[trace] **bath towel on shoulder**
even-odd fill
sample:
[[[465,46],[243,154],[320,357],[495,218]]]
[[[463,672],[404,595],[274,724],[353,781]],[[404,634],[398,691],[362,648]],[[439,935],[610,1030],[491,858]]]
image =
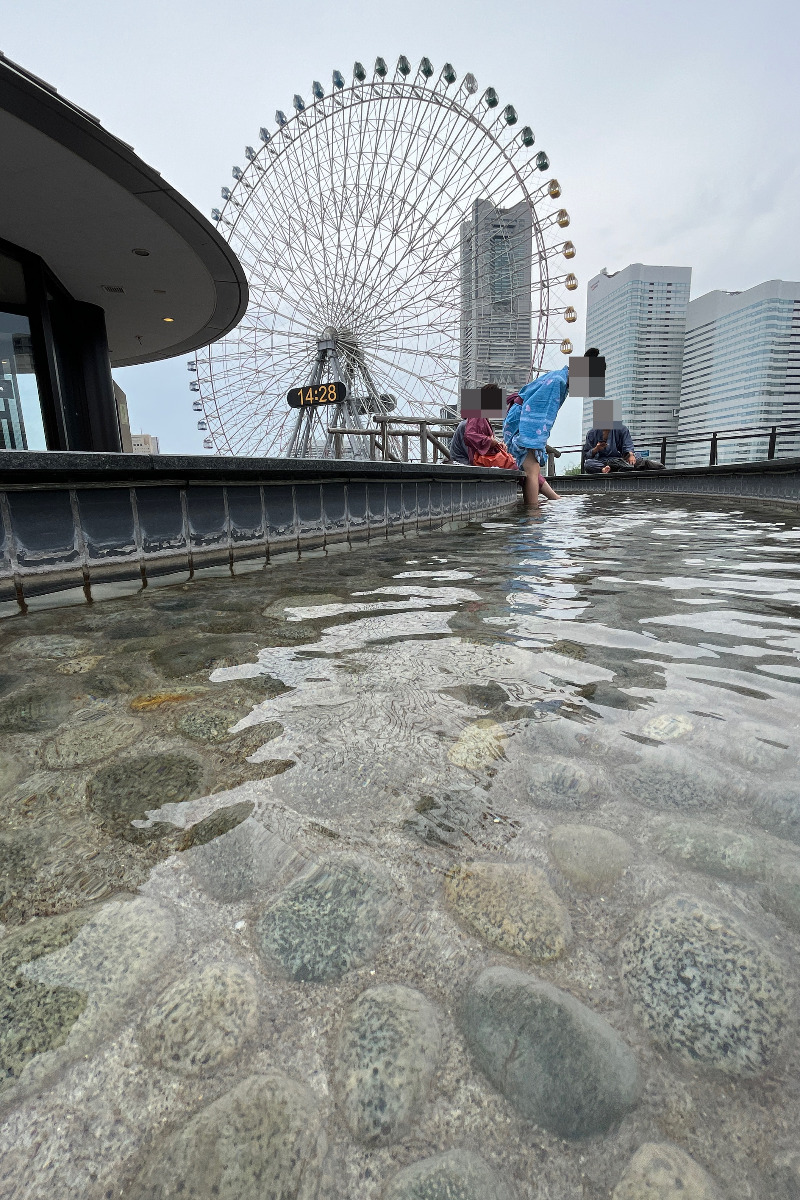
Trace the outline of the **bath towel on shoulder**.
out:
[[[533,450],[541,463],[544,459],[546,443],[556,417],[566,397],[568,385],[568,367],[545,374],[521,388],[517,396],[510,397],[510,406],[504,422],[503,433],[505,444],[521,468],[529,450]]]

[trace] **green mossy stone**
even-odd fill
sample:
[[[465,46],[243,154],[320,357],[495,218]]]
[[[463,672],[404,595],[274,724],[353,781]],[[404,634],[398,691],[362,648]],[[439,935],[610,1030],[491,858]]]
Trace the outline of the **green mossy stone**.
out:
[[[753,1076],[762,1073],[777,1056],[788,1015],[788,993],[783,968],[761,941],[727,914],[703,900],[688,896],[673,896],[653,906],[636,920],[621,946],[622,976],[634,1011],[660,1045],[693,1062],[736,1076]]]
[[[344,857],[323,862],[309,874],[295,881],[266,908],[257,922],[256,941],[266,961],[296,981],[332,982],[342,977],[348,970],[361,965],[377,950],[389,912],[390,896],[385,883],[361,865]]]
[[[40,1054],[58,1047],[65,1042],[73,1025],[86,1007],[87,994],[64,986],[50,986],[28,978],[19,971],[23,965],[68,945],[93,914],[93,909],[83,909],[60,916],[36,919],[7,933],[0,943],[0,1091],[19,1077],[28,1061]]]
[[[68,712],[70,705],[69,696],[50,687],[33,687],[11,695],[0,703],[0,732],[11,733],[28,733],[49,731],[58,727]]]
[[[465,1150],[452,1150],[412,1164],[393,1177],[383,1194],[382,1200],[513,1200],[513,1193],[476,1153]]]
[[[423,993],[398,984],[387,984],[364,991],[347,1012],[340,1031],[336,1050],[335,1085],[341,1110],[352,1136],[366,1146],[386,1145],[403,1137],[420,1114],[428,1093],[440,1050],[440,1031],[435,1011]]]
[[[167,803],[179,803],[194,797],[201,791],[202,771],[200,764],[192,758],[178,754],[151,753],[113,762],[95,773],[88,783],[89,796],[93,808],[103,817],[114,822],[128,823],[144,818],[149,810],[156,809]]]
[[[150,655],[150,661],[163,677],[169,679],[186,677],[224,665],[236,665],[240,662],[252,660],[257,648],[254,639],[209,635],[195,637],[189,640],[178,640],[153,650]]]
[[[566,1139],[604,1133],[636,1105],[640,1092],[639,1072],[634,1055],[616,1031],[602,1017],[566,993],[525,973],[501,967],[487,968],[468,988],[460,1010],[460,1023],[476,1065],[524,1117]]]
[[[307,1089],[282,1074],[253,1075],[194,1116],[183,1128],[156,1148],[130,1192],[131,1200],[315,1200],[326,1143],[316,1105]]]

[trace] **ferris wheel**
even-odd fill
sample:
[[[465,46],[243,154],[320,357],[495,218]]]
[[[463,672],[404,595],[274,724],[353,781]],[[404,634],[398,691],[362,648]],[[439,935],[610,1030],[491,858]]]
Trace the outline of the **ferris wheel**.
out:
[[[437,72],[426,57],[415,70],[403,55],[392,72],[379,57],[371,74],[357,61],[350,83],[335,69],[329,91],[315,80],[309,100],[295,94],[291,114],[276,111],[274,128],[261,127],[259,146],[246,146],[244,167],[234,166],[232,186],[222,188],[223,206],[211,214],[241,262],[250,286],[250,306],[239,327],[189,360],[190,386],[207,450],[244,455],[328,455],[335,427],[350,430],[350,454],[361,458],[364,444],[356,432],[387,413],[436,418],[458,413],[460,388],[495,383],[512,391],[573,347],[566,333],[577,317],[568,295],[579,286],[568,265],[576,250],[562,232],[570,223],[557,179],[546,179],[551,163],[511,105],[502,106],[493,87],[481,89],[471,72],[460,78],[448,62]]]

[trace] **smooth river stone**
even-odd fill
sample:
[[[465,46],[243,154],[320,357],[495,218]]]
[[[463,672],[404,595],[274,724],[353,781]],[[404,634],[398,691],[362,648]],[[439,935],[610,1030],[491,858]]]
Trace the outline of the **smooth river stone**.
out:
[[[403,1137],[419,1114],[428,1094],[440,1051],[440,1032],[435,1010],[423,994],[416,990],[397,984],[388,984],[369,989],[359,996],[346,1015],[338,1039],[335,1070],[335,1087],[344,1118],[354,1138],[367,1146],[384,1145]]]
[[[382,1200],[513,1200],[513,1193],[475,1152],[458,1149],[448,1151],[410,1165],[393,1177],[382,1196]]]
[[[551,759],[546,762],[532,764],[528,774],[528,792],[531,803],[540,808],[578,811],[595,805],[606,798],[605,789],[598,770],[589,772],[573,761],[567,760]]]
[[[258,996],[255,978],[238,968],[213,965],[189,974],[163,992],[145,1018],[140,1031],[141,1042],[152,1061],[157,1065],[182,1074],[200,1074],[214,1071],[236,1056],[255,1030],[258,1011]]]
[[[200,1112],[155,1150],[130,1193],[131,1200],[313,1200],[317,1193],[322,1159],[326,1148],[325,1137],[314,1099],[305,1087],[278,1073],[251,1076]]]
[[[44,744],[42,751],[43,765],[52,770],[76,768],[103,760],[110,760],[119,751],[131,745],[141,733],[141,727],[137,722],[106,712],[94,715],[83,721],[63,728]]]
[[[158,808],[167,803],[180,803],[197,795],[201,789],[202,768],[195,759],[179,754],[152,753],[142,754],[132,759],[119,759],[100,769],[89,782],[88,789],[93,808],[102,816],[108,819],[127,822],[144,818],[147,812]]]
[[[523,1116],[566,1139],[604,1133],[637,1103],[640,1092],[639,1070],[633,1053],[606,1020],[565,992],[521,972],[500,966],[486,969],[468,989],[461,1006],[460,1023],[476,1064]]]
[[[734,880],[755,880],[763,877],[767,856],[763,843],[745,832],[692,820],[673,821],[663,820],[654,824],[653,841],[656,849],[670,859],[711,875]]]
[[[781,965],[760,940],[724,912],[702,900],[687,896],[675,896],[659,903],[639,917],[621,945],[621,972],[633,1009],[658,1043],[690,1060],[736,1076],[753,1076],[765,1071],[778,1051],[787,1017],[787,986]]]
[[[445,875],[444,888],[445,896],[456,914],[469,928],[490,944],[504,951],[538,960],[557,958],[572,940],[571,924],[567,911],[541,871],[526,864],[476,862],[456,865]]]
[[[632,859],[632,849],[628,842],[614,833],[594,826],[576,825],[558,825],[551,830],[549,837],[550,855],[561,873],[575,886],[583,890],[595,893],[609,889],[622,875]]]
[[[390,894],[385,882],[358,862],[343,857],[325,861],[292,884],[265,908],[256,925],[256,942],[266,961],[296,981],[327,982],[338,980],[350,969],[361,965],[374,954],[382,938],[390,907]]]
[[[488,718],[483,718],[465,727],[448,751],[448,758],[454,765],[469,770],[478,771],[503,757],[506,734],[500,724]]]
[[[761,898],[763,906],[776,915],[792,928],[800,932],[800,858],[778,858],[769,864],[766,874],[766,881]]]
[[[8,931],[0,941],[0,1090],[20,1075],[29,1060],[64,1043],[72,1026],[84,1010],[87,1000],[87,992],[61,986],[52,987],[26,977],[20,970],[24,965],[67,945],[92,915],[92,909],[83,909],[59,916],[35,919],[20,927]]]
[[[722,1200],[721,1194],[712,1178],[679,1147],[666,1143],[645,1143],[634,1156],[613,1193],[612,1200]]]

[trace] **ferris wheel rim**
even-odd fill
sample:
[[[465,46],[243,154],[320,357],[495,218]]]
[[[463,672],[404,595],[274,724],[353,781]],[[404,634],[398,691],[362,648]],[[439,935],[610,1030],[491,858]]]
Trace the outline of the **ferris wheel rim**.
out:
[[[520,155],[531,144],[523,144],[519,131],[510,132],[501,124],[502,110],[489,123],[482,119],[489,110],[487,106],[478,114],[478,105],[492,89],[488,89],[469,109],[465,102],[475,93],[464,94],[465,76],[458,88],[448,94],[449,84],[445,87],[399,78],[396,71],[394,77],[356,81],[327,95],[318,95],[315,82],[313,102],[295,110],[273,133],[269,133],[257,151],[248,148],[246,168],[234,168],[235,182],[226,192],[224,209],[215,211],[218,227],[230,243],[240,238],[249,255],[252,251],[251,241],[256,238],[261,249],[279,246],[280,240],[274,228],[270,237],[258,225],[259,217],[264,218],[263,205],[259,211],[260,200],[269,198],[259,185],[265,173],[275,172],[278,160],[312,162],[321,141],[326,142],[332,167],[336,130],[331,121],[337,115],[374,110],[375,101],[384,105],[376,118],[385,123],[393,108],[402,102],[412,135],[420,128],[419,105],[438,106],[438,118],[427,131],[427,139],[435,146],[449,118],[466,122],[477,145],[489,145],[507,173],[506,194],[513,195],[512,184],[531,211],[532,260],[538,264],[540,278],[531,284],[531,296],[539,298],[536,307],[531,299],[532,345],[531,371],[540,366],[547,346],[557,344],[557,339],[547,339],[552,310],[550,259],[572,243],[557,246],[545,237],[545,227],[537,217],[536,206],[548,184],[535,190],[529,185],[535,169]],[[383,294],[379,302],[370,303],[370,322],[363,319],[358,330],[370,352],[370,361],[385,366],[391,379],[400,374],[430,384],[414,367],[425,358],[438,365],[433,382],[439,390],[429,389],[424,400],[417,396],[413,403],[430,406],[440,402],[448,369],[451,385],[457,376],[452,367],[459,361],[452,332],[436,343],[436,324],[426,317],[433,306],[449,313],[448,330],[457,319],[459,305],[444,298],[445,290],[453,275],[453,230],[464,220],[463,207],[457,208],[458,195],[452,197],[446,211],[456,210],[456,221],[446,226],[435,206],[447,192],[441,185],[432,191],[433,199],[427,212],[421,214],[417,206],[419,195],[425,195],[424,187],[411,197],[417,174],[413,169],[408,176],[405,196],[392,196],[393,204],[408,207],[418,222],[430,221],[431,226],[442,228],[442,278],[428,283],[429,295],[405,300],[404,317],[396,326],[394,341],[387,340],[386,325],[397,311],[398,297],[424,276],[424,262],[417,262],[414,274],[400,275],[403,258],[391,267],[398,280],[396,295]],[[314,311],[307,298],[301,303],[288,284],[269,290],[269,268],[261,268],[262,282],[253,283],[251,304],[239,328],[237,346],[216,350],[213,345],[207,349],[208,378],[213,380],[211,393],[201,392],[205,416],[213,406],[215,439],[233,453],[241,446],[240,430],[247,422],[247,414],[234,418],[224,373],[237,360],[242,370],[248,362],[252,386],[246,401],[251,405],[269,390],[271,365],[282,353],[286,362],[282,372],[298,369],[292,359],[293,338],[298,351],[315,335],[319,336],[322,317]],[[367,304],[371,297],[367,287],[384,259],[369,255],[381,231],[380,221],[375,220],[372,235],[348,281],[351,303]],[[370,183],[359,180],[357,202],[369,203],[371,181],[377,158],[374,149],[370,163]],[[267,337],[274,346],[258,369],[259,338]],[[361,139],[360,164],[365,142],[369,146],[370,131],[361,120],[357,134]],[[413,336],[420,338],[427,329],[429,340],[418,349],[409,349],[407,343]],[[397,120],[392,135],[392,145],[409,129]],[[460,154],[466,164],[470,143],[455,147],[456,157]],[[383,183],[393,161],[390,153],[383,163]],[[341,223],[349,202],[342,198],[337,220]],[[300,248],[283,246],[282,255],[302,254]],[[326,282],[317,275],[314,285],[320,297]],[[314,259],[309,250],[305,259],[310,280]],[[463,168],[478,178],[478,169],[472,162]],[[407,158],[413,147],[413,138],[407,138],[405,152]],[[371,273],[357,281],[366,262]],[[413,241],[409,236],[406,247],[406,258],[411,254]],[[454,153],[453,146],[443,146],[442,155]],[[302,227],[308,249],[309,228]],[[351,256],[357,245],[355,236],[350,245]],[[260,323],[267,317],[273,321],[271,326]],[[314,213],[323,223],[327,215]],[[200,353],[195,360],[199,372]],[[286,413],[279,428],[286,425]],[[281,271],[286,265],[279,258]],[[562,278],[553,281],[560,286]],[[225,431],[227,422],[231,436]],[[273,348],[280,341],[279,351]],[[348,122],[347,135],[352,131]]]

